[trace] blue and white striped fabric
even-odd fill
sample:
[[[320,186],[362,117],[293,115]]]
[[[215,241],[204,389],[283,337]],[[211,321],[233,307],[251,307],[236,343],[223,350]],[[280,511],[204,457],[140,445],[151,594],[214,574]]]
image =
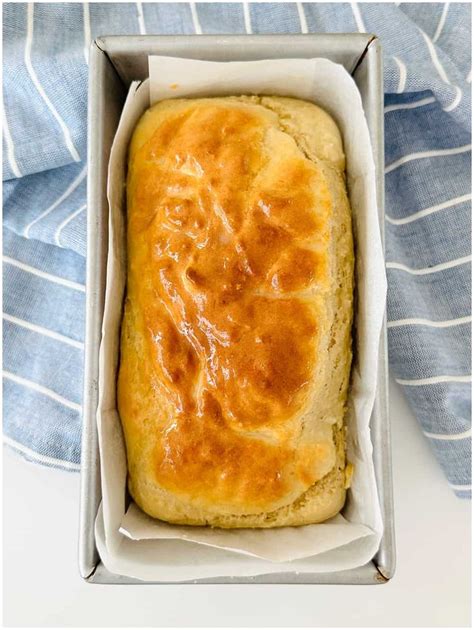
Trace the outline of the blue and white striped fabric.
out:
[[[101,34],[348,32],[374,32],[382,39],[385,66],[386,206],[389,342],[391,371],[400,383],[457,496],[470,497],[471,481],[470,363],[471,161],[470,94],[471,72],[470,40],[471,12],[469,4],[246,3],[4,4],[4,108],[3,112],[4,198],[4,425],[7,443],[31,460],[75,470],[80,466],[80,428],[84,326],[84,279],[86,216],[86,114],[88,45]]]

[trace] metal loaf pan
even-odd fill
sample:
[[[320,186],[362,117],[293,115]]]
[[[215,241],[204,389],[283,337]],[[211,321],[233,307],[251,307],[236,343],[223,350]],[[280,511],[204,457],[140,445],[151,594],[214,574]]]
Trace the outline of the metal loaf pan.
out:
[[[275,58],[302,58],[325,57],[344,66],[352,75],[360,91],[371,136],[377,175],[378,207],[383,240],[384,212],[384,159],[382,54],[380,42],[375,35],[350,33],[344,34],[272,35],[243,36],[239,35],[191,36],[109,36],[97,38],[91,47],[89,74],[88,169],[88,229],[86,329],[79,550],[80,575],[90,583],[139,584],[144,582],[109,572],[99,558],[94,537],[94,524],[101,497],[99,455],[96,424],[96,414],[98,399],[98,359],[104,301],[108,231],[108,205],[106,195],[107,171],[110,150],[129,85],[134,80],[145,79],[148,75],[148,55],[153,54],[217,61],[239,61]],[[371,419],[374,465],[384,524],[384,534],[378,551],[372,561],[361,567],[349,571],[307,574],[288,573],[251,577],[227,577],[193,581],[212,583],[374,584],[387,582],[393,575],[395,563],[394,524],[392,494],[390,435],[388,404],[386,325],[380,340],[377,395]]]

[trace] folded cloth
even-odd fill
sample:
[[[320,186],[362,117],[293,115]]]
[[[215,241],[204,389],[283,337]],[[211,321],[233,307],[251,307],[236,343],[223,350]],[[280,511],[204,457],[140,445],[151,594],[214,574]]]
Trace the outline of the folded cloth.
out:
[[[469,4],[246,3],[4,4],[4,260],[4,426],[6,443],[36,462],[72,470],[79,470],[85,289],[84,268],[86,249],[86,115],[88,50],[91,40],[103,34],[374,32],[381,38],[384,52],[386,160],[386,233],[390,369],[406,396],[446,474],[449,483],[459,497],[470,497],[471,422],[470,417],[470,235],[471,199],[470,158],[471,9]]]

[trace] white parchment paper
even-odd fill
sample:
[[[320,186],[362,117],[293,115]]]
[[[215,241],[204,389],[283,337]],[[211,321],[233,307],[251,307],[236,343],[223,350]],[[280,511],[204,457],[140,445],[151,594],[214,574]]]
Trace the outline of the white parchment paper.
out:
[[[106,295],[99,363],[99,404],[97,417],[101,466],[102,500],[96,522],[96,541],[103,562],[110,571],[145,580],[175,581],[224,576],[244,576],[293,571],[302,572],[326,572],[353,568],[369,561],[377,551],[382,531],[382,523],[375,482],[369,428],[369,421],[375,394],[379,340],[385,306],[386,284],[377,212],[374,167],[368,130],[358,90],[353,80],[343,67],[324,59],[295,59],[218,63],[166,57],[150,57],[150,80],[131,85],[111,152],[109,167],[108,196],[110,207]],[[269,94],[291,96],[315,102],[332,114],[342,131],[347,162],[347,180],[352,209],[356,251],[356,275],[357,293],[354,338],[354,360],[348,412],[348,458],[354,465],[354,476],[343,513],[322,524],[266,530],[224,530],[170,525],[150,518],[133,503],[126,505],[126,456],[120,421],[116,407],[116,380],[122,307],[126,281],[125,208],[124,190],[128,144],[135,125],[149,105],[166,98],[230,95],[231,94]]]

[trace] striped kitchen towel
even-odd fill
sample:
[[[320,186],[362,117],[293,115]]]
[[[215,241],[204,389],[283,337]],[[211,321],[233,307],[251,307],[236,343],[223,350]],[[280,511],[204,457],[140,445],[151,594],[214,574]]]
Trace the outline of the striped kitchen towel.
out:
[[[450,485],[460,498],[470,496],[471,444],[470,391],[471,147],[470,107],[471,61],[471,9],[469,3],[374,3],[131,3],[3,4],[4,53],[3,133],[4,225],[4,372],[4,426],[6,443],[33,461],[73,470],[79,470],[85,290],[84,275],[86,232],[86,120],[88,47],[93,38],[105,34],[374,32],[383,40],[385,74],[386,186],[386,230],[390,366],[445,472]]]

